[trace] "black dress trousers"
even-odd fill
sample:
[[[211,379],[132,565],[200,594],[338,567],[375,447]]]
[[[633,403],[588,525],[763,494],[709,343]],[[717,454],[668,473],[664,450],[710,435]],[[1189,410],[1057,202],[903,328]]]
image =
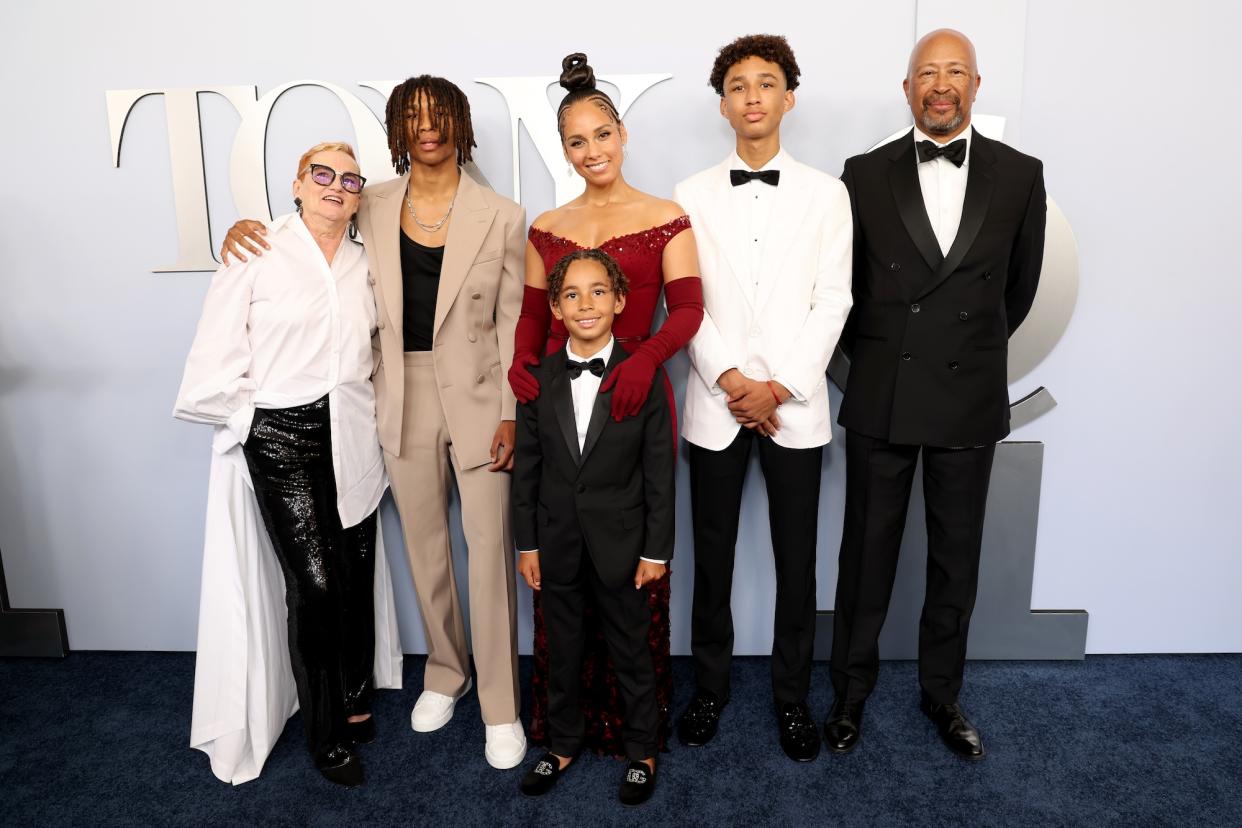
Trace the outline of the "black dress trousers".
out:
[[[776,592],[772,662],[773,693],[777,702],[804,702],[809,688],[816,612],[815,558],[823,448],[787,449],[747,428],[740,428],[733,442],[720,452],[689,444],[689,462],[695,557],[691,642],[698,688],[712,693],[723,702],[730,698],[729,674],[734,641],[731,601],[736,544],[744,481],[752,446],[757,444],[769,502],[769,518],[776,573]]]
[[[875,686],[879,663],[878,641],[891,597],[916,465],[921,454],[928,540],[927,584],[919,631],[919,678],[923,691],[937,704],[955,703],[961,688],[970,620],[976,597],[984,517],[995,444],[961,449],[895,444],[847,430],[846,507],[835,604],[831,675],[838,700],[863,702]]]
[[[289,409],[258,409],[243,447],[262,517],[285,578],[290,657],[310,751],[317,757],[344,741],[347,716],[370,712],[373,683],[374,637],[373,583],[375,560],[376,513],[351,528],[341,527],[332,459],[328,397]]]

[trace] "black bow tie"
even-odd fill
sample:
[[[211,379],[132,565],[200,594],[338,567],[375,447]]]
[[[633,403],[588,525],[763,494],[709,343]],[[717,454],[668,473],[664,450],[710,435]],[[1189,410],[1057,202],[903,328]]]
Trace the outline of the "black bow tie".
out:
[[[769,170],[753,171],[737,169],[732,169],[730,172],[730,179],[732,186],[739,186],[753,180],[757,180],[768,185],[775,186],[779,184],[780,170]]]
[[[966,139],[958,139],[946,145],[941,146],[929,140],[917,142],[916,146],[919,163],[933,160],[938,157],[943,157],[951,162],[956,166],[960,168],[966,159],[967,145]]]
[[[602,376],[605,368],[605,363],[602,359],[597,357],[587,362],[581,362],[566,358],[566,371],[571,380],[579,378],[584,370],[588,371],[592,374],[598,377]]]

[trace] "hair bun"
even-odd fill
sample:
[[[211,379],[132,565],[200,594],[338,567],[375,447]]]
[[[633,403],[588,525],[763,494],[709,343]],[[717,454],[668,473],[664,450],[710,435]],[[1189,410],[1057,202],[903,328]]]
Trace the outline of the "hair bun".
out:
[[[587,56],[583,53],[574,53],[564,58],[562,62],[562,72],[560,76],[560,85],[571,93],[581,89],[593,89],[596,85],[594,72],[587,62]]]

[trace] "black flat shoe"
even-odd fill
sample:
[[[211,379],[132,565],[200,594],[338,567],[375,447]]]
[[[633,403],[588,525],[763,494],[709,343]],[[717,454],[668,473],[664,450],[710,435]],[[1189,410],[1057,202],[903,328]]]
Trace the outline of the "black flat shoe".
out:
[[[352,722],[347,722],[346,736],[355,744],[366,744],[374,741],[377,734],[374,717],[373,716],[364,720]]]
[[[523,794],[533,797],[541,796],[547,793],[553,788],[566,768],[571,766],[573,762],[561,769],[558,757],[549,752],[544,754],[529,771],[524,774],[520,783],[520,789]]]
[[[655,788],[657,775],[654,768],[649,768],[645,762],[635,761],[629,763],[621,784],[619,788],[619,799],[625,806],[636,806],[647,802],[651,797]]]
[[[985,753],[978,730],[967,718],[958,704],[936,704],[923,695],[920,705],[922,712],[934,723],[942,741],[955,754],[968,760],[975,761],[982,759]]]
[[[710,691],[698,690],[678,722],[678,736],[683,745],[694,747],[706,745],[717,733],[719,720],[724,707]]]
[[[843,754],[850,752],[856,747],[861,737],[861,722],[864,706],[862,702],[851,703],[837,700],[834,705],[824,726],[824,736],[828,749],[834,753]]]
[[[805,702],[790,703],[778,703],[778,719],[781,747],[789,758],[799,762],[811,762],[818,756],[821,745],[817,728]]]
[[[336,784],[351,788],[361,785],[364,781],[363,766],[360,758],[350,747],[343,745],[338,745],[317,756],[315,762],[316,767],[325,778]]]

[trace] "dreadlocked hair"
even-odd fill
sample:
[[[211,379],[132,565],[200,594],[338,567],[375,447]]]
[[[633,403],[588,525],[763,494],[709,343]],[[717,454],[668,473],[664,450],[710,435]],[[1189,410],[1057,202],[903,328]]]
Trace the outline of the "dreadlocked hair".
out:
[[[571,106],[580,101],[587,100],[596,105],[616,123],[620,123],[620,118],[617,108],[608,95],[596,88],[595,74],[587,61],[587,56],[583,53],[574,53],[562,59],[562,71],[559,81],[561,86],[567,90],[567,94],[562,100],[557,110],[558,131],[564,140],[564,122],[565,114]]]
[[[410,154],[407,142],[407,120],[411,115],[417,119],[420,101],[430,105],[430,126],[443,136],[447,128],[451,132],[455,145],[458,165],[471,161],[475,143],[468,99],[459,87],[444,78],[424,74],[406,80],[394,89],[387,102],[385,119],[392,164],[398,175],[404,175],[410,168]]]
[[[608,276],[612,290],[622,297],[629,294],[629,282],[617,262],[607,253],[598,249],[578,249],[561,258],[548,275],[548,288],[549,298],[554,304],[558,301],[569,267],[576,261],[587,260],[595,262],[604,268]]]

